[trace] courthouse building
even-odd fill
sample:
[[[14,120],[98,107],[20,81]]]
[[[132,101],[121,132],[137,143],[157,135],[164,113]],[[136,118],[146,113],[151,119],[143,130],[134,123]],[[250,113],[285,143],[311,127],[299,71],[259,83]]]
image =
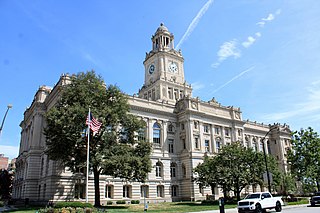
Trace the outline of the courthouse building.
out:
[[[246,147],[251,147],[258,151],[262,151],[265,144],[266,151],[277,159],[280,169],[286,170],[286,149],[289,145],[290,137],[290,130],[288,125],[274,124],[268,125],[247,120],[242,120],[242,113],[239,108],[230,106],[223,106],[214,99],[206,102],[192,96],[192,86],[186,82],[184,74],[184,59],[181,52],[174,49],[174,37],[162,23],[152,37],[152,49],[146,56],[144,62],[144,84],[137,95],[128,96],[131,112],[146,122],[145,132],[139,137],[145,137],[153,146],[153,151],[151,157],[153,167],[145,183],[133,182],[102,175],[100,177],[100,184],[101,202],[121,200],[141,200],[145,199],[149,202],[178,201],[185,200],[201,200],[212,194],[217,198],[221,195],[221,191],[217,188],[212,192],[210,188],[201,188],[194,180],[193,169],[203,161],[204,155],[212,156],[218,153],[223,146],[239,141]],[[30,107],[24,112],[24,119],[21,123],[21,138],[19,155],[16,162],[16,174],[13,194],[14,198],[28,198],[32,201],[61,200],[83,200],[85,196],[85,176],[81,173],[72,173],[55,161],[50,160],[44,152],[46,148],[45,138],[43,131],[45,124],[45,114],[56,102],[63,85],[68,84],[69,75],[62,75],[56,85],[52,88],[45,86],[39,88]],[[89,178],[89,201],[94,201],[93,173]]]

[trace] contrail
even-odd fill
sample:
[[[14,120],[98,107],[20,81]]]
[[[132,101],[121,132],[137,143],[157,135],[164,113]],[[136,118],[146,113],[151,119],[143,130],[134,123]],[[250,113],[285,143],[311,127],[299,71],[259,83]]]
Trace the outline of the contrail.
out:
[[[230,80],[218,88],[213,91],[212,93],[215,93],[229,84],[233,81],[240,77],[246,73],[252,70],[253,68],[254,70],[254,66],[251,67],[245,70],[236,76],[234,77]]]
[[[201,9],[188,27],[187,31],[186,31],[181,39],[178,43],[176,47],[176,49],[180,49],[179,48],[185,40],[187,40],[190,35],[197,25],[202,16],[204,15],[210,6],[214,1],[215,0],[209,0]]]

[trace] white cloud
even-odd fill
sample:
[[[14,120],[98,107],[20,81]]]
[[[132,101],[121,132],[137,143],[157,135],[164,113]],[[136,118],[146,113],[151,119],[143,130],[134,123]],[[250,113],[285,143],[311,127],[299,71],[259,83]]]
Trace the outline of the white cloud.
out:
[[[219,50],[217,54],[218,58],[218,61],[212,64],[211,67],[216,68],[220,65],[220,63],[230,57],[237,58],[241,57],[241,52],[237,46],[238,44],[236,40],[234,38],[233,40],[226,42],[225,42],[221,45]]]
[[[273,113],[263,116],[265,117],[267,121],[276,121],[287,120],[290,118],[296,117],[300,117],[310,119],[315,119],[315,117],[314,116],[320,112],[320,80],[312,82],[308,88],[306,88],[307,92],[307,98],[305,102],[293,104],[290,108],[290,110],[283,112]],[[319,112],[317,113],[314,112]]]
[[[257,22],[256,24],[260,26],[260,27],[264,27],[267,22],[270,22],[274,20],[276,16],[276,15],[280,15],[281,11],[279,8],[275,13],[275,14],[270,13],[266,18],[262,18],[261,21]]]
[[[205,85],[199,82],[195,82],[191,84],[194,91],[197,90],[199,90],[205,87]]]
[[[230,80],[213,91],[212,93],[215,93],[223,88],[229,84],[243,75],[248,72],[252,70],[253,68],[254,70],[254,66],[251,67],[243,71],[239,74],[235,76]]]
[[[267,18],[262,18],[262,21],[271,21],[276,17],[274,15],[270,13]]]
[[[0,145],[0,154],[4,154],[6,156],[4,157],[9,157],[11,159],[16,158],[18,156],[19,148],[18,146],[12,146]]]
[[[247,41],[242,42],[242,45],[246,48],[250,47],[256,40],[256,39],[251,36],[249,36],[247,40]]]
[[[257,38],[261,37],[261,33],[260,32],[256,32],[258,33],[255,33],[255,37],[251,36],[248,37],[246,41],[242,42],[242,46],[246,48],[250,47],[256,40]]]
[[[179,49],[180,47],[188,38],[197,25],[201,18],[206,12],[209,8],[210,6],[214,1],[215,0],[209,0],[200,10],[196,16],[189,25],[187,30],[184,34],[180,41],[178,43],[176,47],[176,49]]]
[[[224,60],[229,57],[239,58],[241,56],[241,52],[240,51],[237,47],[237,41],[235,40],[230,40],[232,41],[225,42],[221,45],[219,50],[217,54],[220,62]]]

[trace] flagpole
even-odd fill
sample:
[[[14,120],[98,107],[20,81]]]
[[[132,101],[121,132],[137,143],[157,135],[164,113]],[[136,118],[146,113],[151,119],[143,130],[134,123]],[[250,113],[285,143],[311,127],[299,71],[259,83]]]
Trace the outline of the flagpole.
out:
[[[87,161],[86,176],[86,203],[88,203],[88,181],[89,177],[88,179],[89,175],[89,149],[90,133],[90,124],[91,120],[90,113],[90,109],[89,107],[88,118],[90,121],[88,123],[88,128],[87,133],[88,131],[87,148]]]

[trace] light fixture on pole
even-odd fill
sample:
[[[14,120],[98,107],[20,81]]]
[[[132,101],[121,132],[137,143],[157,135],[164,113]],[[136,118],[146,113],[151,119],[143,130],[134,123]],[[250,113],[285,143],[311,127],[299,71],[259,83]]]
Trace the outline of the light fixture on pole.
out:
[[[270,176],[268,167],[267,158],[265,147],[265,145],[264,141],[269,133],[276,128],[270,128],[270,129],[265,135],[262,140],[263,147],[263,151],[265,164],[267,177],[268,187],[269,192],[271,193],[271,187]]]
[[[13,105],[9,104],[7,105],[7,109],[3,118],[0,128],[0,136],[1,134],[5,120],[7,115],[10,108],[12,108],[12,106]]]

